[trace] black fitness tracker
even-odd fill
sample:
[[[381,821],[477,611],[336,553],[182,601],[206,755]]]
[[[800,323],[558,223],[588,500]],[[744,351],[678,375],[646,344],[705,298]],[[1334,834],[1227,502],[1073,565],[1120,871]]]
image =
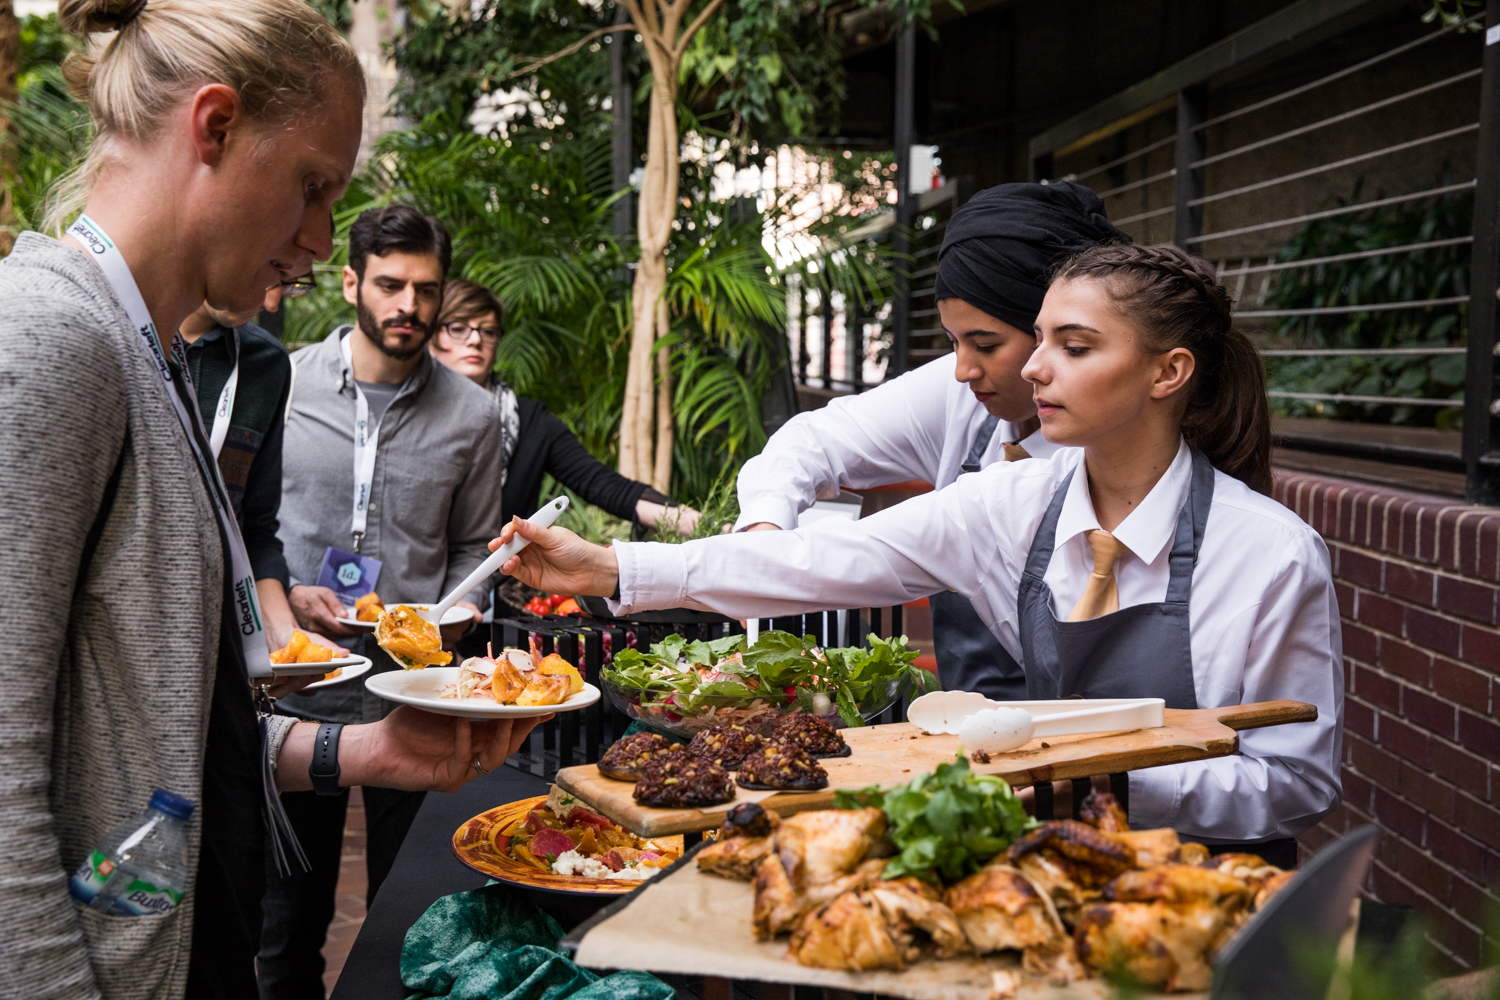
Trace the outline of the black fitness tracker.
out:
[[[313,789],[319,796],[332,796],[340,794],[339,780],[341,771],[338,761],[338,746],[343,723],[322,723],[316,734],[312,759],[309,765],[309,774]]]

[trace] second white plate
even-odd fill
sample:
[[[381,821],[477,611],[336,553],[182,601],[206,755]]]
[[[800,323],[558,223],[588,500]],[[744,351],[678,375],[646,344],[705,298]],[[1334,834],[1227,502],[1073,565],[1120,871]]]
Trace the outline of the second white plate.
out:
[[[455,607],[446,612],[440,622],[441,625],[452,625],[472,620],[472,612],[466,608]],[[377,622],[361,621],[352,617],[342,617],[334,620],[350,627],[372,632],[376,627]],[[407,606],[420,609],[424,609],[431,606],[426,604],[408,604]],[[396,605],[387,605],[388,608]]]
[[[561,704],[544,706],[503,705],[483,699],[469,699],[439,698],[440,691],[457,680],[459,667],[428,667],[420,670],[397,670],[378,673],[366,678],[365,687],[384,700],[410,705],[436,714],[476,719],[524,718],[583,709],[599,700],[600,692],[595,686],[585,683],[583,690],[571,696]]]
[[[371,669],[371,661],[364,657],[358,657],[359,662],[351,666],[344,667],[339,677],[317,681],[301,689],[304,691],[341,684],[364,675]]]
[[[366,657],[357,655],[350,656],[317,663],[273,664],[273,674],[285,677],[296,677],[328,673],[335,669],[344,668],[347,674],[349,669],[363,665],[367,670],[371,661]]]

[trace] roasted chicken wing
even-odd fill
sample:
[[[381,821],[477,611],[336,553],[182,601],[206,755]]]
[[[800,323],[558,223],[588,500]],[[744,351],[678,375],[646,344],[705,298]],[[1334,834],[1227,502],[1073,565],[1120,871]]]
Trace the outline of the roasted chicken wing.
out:
[[[826,904],[843,893],[864,888],[878,880],[887,862],[879,859],[871,859],[860,864],[852,873],[838,877],[830,881],[800,889],[795,886],[780,858],[773,854],[766,857],[756,870],[753,882],[755,891],[752,921],[758,939],[765,940],[794,929],[804,914]]]
[[[1130,829],[1126,813],[1112,793],[1096,791],[1091,791],[1080,804],[1080,820],[1107,833],[1122,833]]]
[[[1016,839],[1009,849],[1008,855],[1013,863],[1035,853],[1043,854],[1055,861],[1071,880],[1084,890],[1098,889],[1123,872],[1136,867],[1137,861],[1134,850],[1121,839],[1082,822],[1071,820],[1047,822]]]
[[[921,944],[914,932],[920,930],[933,940],[939,959],[968,951],[968,943],[953,913],[936,898],[936,888],[913,878],[874,883],[868,890],[847,892],[805,916],[792,937],[788,955],[803,965],[857,971],[880,968],[899,969],[921,957]]]
[[[955,915],[974,950],[982,954],[1003,949],[1022,949],[1063,939],[1066,933],[1055,911],[1037,889],[1019,870],[1007,865],[993,865],[965,878],[947,890],[943,901]]]
[[[774,840],[773,835],[780,823],[780,815],[765,810],[757,803],[743,803],[730,811],[720,829],[717,841],[702,848],[696,856],[700,870],[723,877],[744,881],[752,881],[758,866],[772,853]]]
[[[783,821],[776,834],[776,850],[793,884],[802,889],[826,883],[849,873],[864,860],[871,847],[884,835],[887,818],[882,810],[874,808],[856,810],[822,810],[799,813]]]
[[[1074,934],[1078,957],[1089,967],[1107,974],[1130,976],[1142,985],[1171,991],[1208,989],[1212,977],[1209,955],[1231,924],[1231,916],[1219,907],[1199,904],[1179,907],[1163,902],[1113,902],[1088,905],[1082,911]]]

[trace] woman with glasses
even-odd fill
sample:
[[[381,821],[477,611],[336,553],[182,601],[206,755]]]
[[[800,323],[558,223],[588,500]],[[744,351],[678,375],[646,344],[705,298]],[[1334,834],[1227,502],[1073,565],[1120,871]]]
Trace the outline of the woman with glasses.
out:
[[[701,515],[696,510],[678,505],[648,485],[626,478],[593,457],[565,424],[537,400],[521,397],[492,371],[504,320],[504,303],[485,286],[461,279],[446,283],[437,332],[428,348],[435,359],[491,391],[501,406],[504,461],[501,472],[503,519],[507,524],[512,516],[529,517],[539,506],[543,477],[547,474],[585,500],[616,516],[651,528],[663,522],[681,533],[691,535]]]

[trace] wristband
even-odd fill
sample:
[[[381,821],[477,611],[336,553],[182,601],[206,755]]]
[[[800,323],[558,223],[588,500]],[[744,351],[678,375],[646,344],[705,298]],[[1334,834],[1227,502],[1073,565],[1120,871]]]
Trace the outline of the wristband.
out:
[[[323,723],[315,734],[315,742],[311,761],[309,765],[309,775],[315,793],[321,796],[332,796],[340,794],[339,780],[341,773],[338,761],[338,747],[343,723]]]

